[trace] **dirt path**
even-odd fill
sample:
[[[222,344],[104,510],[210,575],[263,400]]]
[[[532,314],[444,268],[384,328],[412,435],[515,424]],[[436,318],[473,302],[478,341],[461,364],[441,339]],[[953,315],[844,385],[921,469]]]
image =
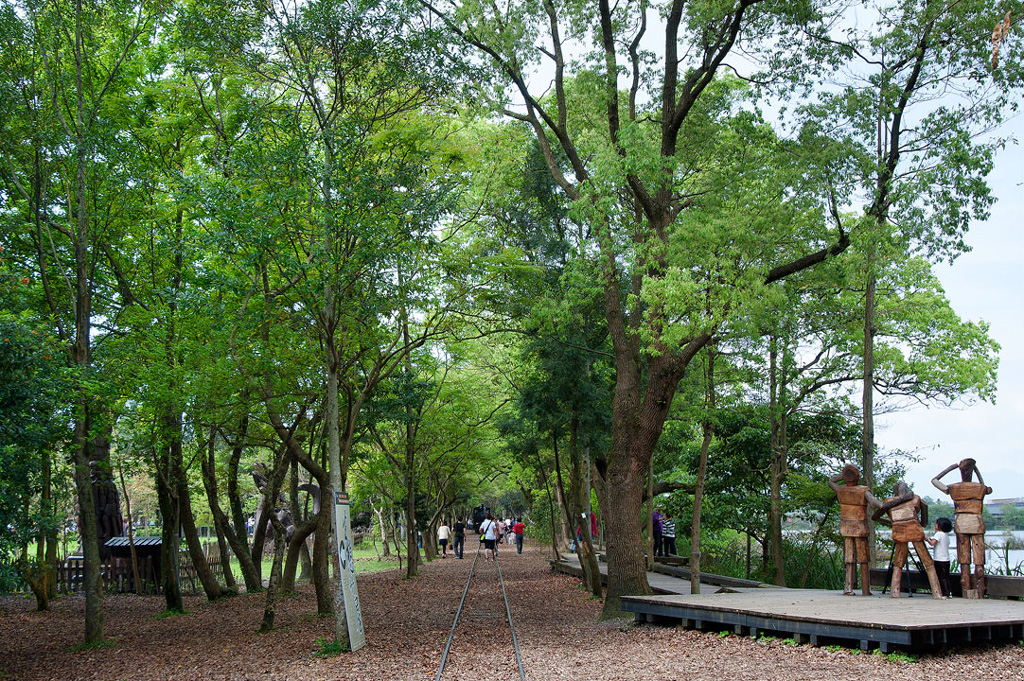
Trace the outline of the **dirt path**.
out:
[[[114,595],[105,600],[105,633],[116,645],[83,651],[74,650],[83,634],[81,596],[58,599],[51,613],[35,613],[33,599],[0,600],[0,679],[26,681],[47,679],[164,680],[185,679],[315,681],[433,680],[471,560],[441,559],[424,567],[420,579],[408,581],[397,571],[361,576],[358,581],[369,646],[357,653],[321,658],[313,654],[321,648],[317,640],[333,638],[333,621],[316,618],[313,591],[305,586],[297,596],[279,603],[276,631],[259,637],[254,633],[262,616],[263,595],[243,596],[212,604],[197,598],[187,600],[187,614],[161,619],[162,599]],[[676,629],[632,625],[631,621],[597,622],[600,604],[578,588],[576,579],[550,573],[543,550],[529,547],[521,556],[506,548],[500,557],[528,679],[535,681],[571,679],[602,681],[697,680],[806,680],[861,679],[886,681],[899,677],[943,681],[1024,681],[1024,644],[967,648],[908,662],[851,651],[790,645],[775,639],[756,640]],[[511,639],[500,619],[478,616],[470,621],[478,632],[472,645],[454,646],[445,679],[485,681],[511,679]]]

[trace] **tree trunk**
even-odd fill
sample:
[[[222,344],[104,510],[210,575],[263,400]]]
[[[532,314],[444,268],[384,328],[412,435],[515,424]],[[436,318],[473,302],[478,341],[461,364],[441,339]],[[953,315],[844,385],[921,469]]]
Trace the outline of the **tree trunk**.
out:
[[[588,476],[584,474],[589,470],[589,462],[585,467],[583,455],[578,446],[578,435],[579,421],[575,418],[571,421],[570,458],[571,465],[570,484],[573,512],[581,526],[579,553],[581,565],[586,565],[584,573],[587,578],[587,589],[596,597],[600,599],[603,595],[602,577],[591,537],[589,509],[589,493]]]
[[[620,596],[629,594],[642,595],[650,593],[645,555],[642,543],[642,501],[644,497],[646,465],[640,471],[630,470],[629,462],[613,463],[609,467],[611,482],[608,487],[609,511],[606,518],[608,569],[608,589],[605,604],[601,615],[602,619],[622,617]]]
[[[317,517],[318,522],[314,537],[313,553],[311,570],[314,587],[317,599],[317,611],[319,616],[327,616],[333,614],[333,602],[330,577],[330,541],[332,525],[333,503],[322,503]],[[325,501],[334,499],[329,483],[326,488],[321,486],[321,499]]]
[[[414,475],[409,457],[411,453],[407,452],[406,495],[405,520],[406,528],[406,551],[407,559],[406,578],[411,579],[418,575],[419,557],[415,512],[415,498]]]
[[[778,364],[778,337],[773,335],[770,339],[769,362],[769,403],[770,425],[770,477],[769,532],[773,573],[773,583],[779,586],[785,586],[786,579],[782,540],[782,511],[781,488],[786,472],[786,451],[784,439],[785,409],[782,398],[785,390],[785,381],[780,379],[780,370]]]
[[[254,566],[250,552],[247,525],[247,517],[243,510],[238,482],[240,460],[244,449],[243,444],[247,435],[249,422],[248,405],[248,394],[246,393],[242,402],[247,411],[241,419],[236,440],[232,447],[227,470],[227,484],[228,502],[235,540],[228,536],[229,542],[239,560],[247,590],[262,590],[261,573],[261,567],[257,562]],[[248,558],[243,562],[243,554]]]
[[[262,591],[261,577],[253,561],[247,539],[247,533],[244,519],[240,526],[236,523],[233,530],[219,503],[216,473],[214,439],[212,431],[206,457],[200,457],[204,487],[218,537],[218,543],[223,544],[225,540],[238,560],[247,593]],[[225,566],[225,578],[232,574],[226,557],[226,549],[221,547],[223,565]],[[235,588],[233,574],[227,587]],[[237,461],[233,467],[237,476]]]
[[[339,516],[333,512],[335,508],[334,494],[344,490],[342,479],[339,422],[338,381],[337,368],[333,354],[333,343],[329,343],[327,351],[327,410],[326,426],[328,434],[328,453],[331,495],[322,506],[332,509],[331,518],[332,536],[340,536],[336,525]],[[333,590],[333,612],[335,619],[335,640],[343,647],[352,647],[348,629],[340,565],[339,547],[336,541],[331,560],[339,571]],[[333,311],[326,316],[333,320]],[[328,338],[333,342],[333,332]],[[332,300],[331,294],[327,294],[327,299]]]
[[[699,456],[697,480],[694,492],[693,513],[691,532],[691,552],[690,556],[691,584],[691,593],[698,595],[701,591],[701,560],[702,556],[701,541],[702,500],[705,487],[709,450],[713,438],[716,401],[715,374],[714,375],[715,349],[712,345],[708,350],[705,390],[706,413],[702,425],[703,437]]]
[[[289,594],[294,591],[297,570],[303,549],[309,550],[305,541],[316,529],[319,523],[319,517],[315,516],[307,520],[295,525],[291,539],[287,543],[287,549],[284,569],[282,577],[281,593]]]
[[[875,249],[871,247],[868,257],[868,278],[865,291],[865,310],[863,336],[864,351],[862,397],[862,447],[861,456],[863,484],[873,491],[875,484],[875,472],[873,402],[874,337],[875,333],[875,297],[877,284],[874,269]],[[875,523],[868,517],[868,545],[872,564],[876,558]]]
[[[57,540],[56,522],[47,522],[42,532],[37,535],[36,562],[32,570],[35,574],[33,580],[29,582],[31,587],[37,598],[37,609],[41,611],[49,611],[50,602],[57,594],[56,572]],[[49,451],[43,451],[42,456],[42,487],[40,495],[40,512],[45,517],[56,518],[52,497],[52,457]]]
[[[200,540],[191,507],[190,496],[183,470],[178,480],[178,495],[182,527],[192,564],[201,583],[208,600],[213,601],[227,595],[210,568]]]
[[[285,529],[283,524],[273,515],[270,520],[274,537],[274,547],[272,569],[266,594],[265,607],[261,624],[257,632],[261,634],[269,632],[273,629],[276,610],[276,602],[280,587],[285,540]]]
[[[644,522],[646,535],[645,548],[645,558],[647,569],[649,570],[653,569],[655,554],[658,548],[654,546],[654,522],[653,515],[655,511],[654,502],[654,478],[653,467],[654,461],[652,456],[647,468],[646,511],[644,517]]]
[[[606,480],[608,501],[606,519],[608,570],[608,590],[601,618],[622,617],[620,596],[630,594],[650,594],[643,543],[641,539],[644,520],[643,507],[648,469],[685,363],[664,355],[651,358],[646,372],[641,372],[632,357],[624,357],[616,349],[616,382],[613,406],[612,443],[609,454]]]
[[[79,373],[79,383],[76,396],[73,449],[75,470],[74,474],[79,506],[79,530],[84,562],[85,617],[85,644],[97,643],[103,640],[102,586],[98,529],[90,467],[91,463],[89,421],[91,398],[87,387],[82,383],[91,366],[91,257],[92,253],[90,229],[88,167],[90,146],[86,131],[84,53],[85,30],[82,1],[75,4],[74,53],[76,57],[74,120],[75,140],[75,236],[73,240],[75,259],[75,338],[72,350],[72,363]]]
[[[167,478],[174,475],[173,470],[162,473],[158,471],[156,477],[157,496],[162,519],[162,540],[160,556],[161,566],[161,589],[164,595],[166,610],[170,612],[183,612],[184,608],[178,579],[179,569],[178,547],[180,518],[179,520],[178,500],[175,493],[176,487],[169,484]]]
[[[561,560],[558,538],[558,533],[556,529],[556,519],[557,513],[555,509],[555,500],[551,489],[550,476],[547,472],[542,460],[538,454],[537,459],[537,470],[543,483],[546,494],[549,504],[549,515],[552,545],[552,550],[555,560]]]
[[[120,465],[118,471],[123,495],[125,501],[127,516],[127,532],[129,541],[130,559],[133,581],[136,593],[141,594],[142,585],[138,565],[138,559],[134,541],[134,537],[133,518],[131,510],[130,499],[123,475]]]
[[[97,542],[99,546],[101,560],[108,560],[112,551],[105,545],[111,538],[123,535],[124,520],[120,508],[119,492],[113,478],[110,456],[110,437],[112,426],[97,423],[98,419],[96,411],[91,411],[89,415],[89,431],[95,435],[89,440],[90,472],[94,488],[97,528]]]
[[[557,436],[552,434],[552,448],[554,456],[553,472],[555,473],[555,499],[557,503],[559,523],[562,529],[560,536],[567,546],[571,545],[575,537],[575,529],[572,514],[562,480],[560,453]]]
[[[80,418],[76,424],[76,439],[81,445],[75,449],[75,482],[79,500],[79,528],[81,548],[84,559],[85,621],[85,643],[96,643],[103,640],[103,613],[102,608],[103,588],[101,574],[101,562],[98,541],[92,480],[89,471],[88,441],[85,428],[85,418]]]
[[[236,580],[233,573],[230,560],[231,556],[231,552],[224,535],[218,532],[217,535],[217,544],[225,582],[226,589],[234,594],[238,594],[238,588]]]
[[[377,520],[377,524],[380,532],[382,550],[380,555],[384,558],[390,557],[389,532],[388,528],[385,523],[383,509],[377,507],[373,505],[374,514]]]
[[[270,516],[277,503],[291,451],[288,446],[287,442],[283,442],[281,448],[275,452],[274,467],[268,479],[257,507],[257,521],[254,528],[254,534],[251,552],[251,556],[254,563],[261,564],[265,550],[265,546],[268,539],[267,532],[273,532]],[[275,429],[279,430],[282,426],[278,423],[274,423]],[[272,420],[276,417],[271,415]]]

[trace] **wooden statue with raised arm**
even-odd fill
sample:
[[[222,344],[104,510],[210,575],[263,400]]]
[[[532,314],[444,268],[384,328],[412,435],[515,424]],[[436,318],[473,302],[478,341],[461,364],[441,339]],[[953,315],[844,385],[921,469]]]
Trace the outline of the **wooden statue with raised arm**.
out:
[[[983,508],[984,495],[992,493],[992,488],[986,486],[974,459],[966,458],[957,463],[949,466],[931,481],[934,486],[951,497],[956,510],[954,528],[957,541],[957,559],[961,569],[961,586],[964,598],[984,598],[986,588],[984,572],[985,556]],[[947,485],[941,482],[941,478],[956,468],[960,469],[962,481]],[[975,569],[974,581],[971,580],[970,566],[972,562],[972,552]],[[977,482],[972,481],[973,475],[977,476]]]
[[[888,498],[874,513],[872,517],[875,521],[891,523],[892,527],[892,537],[894,544],[892,563],[893,569],[890,591],[891,598],[900,598],[902,573],[909,554],[909,544],[913,544],[919,559],[924,566],[934,599],[943,599],[934,564],[925,544],[925,536],[923,526],[927,524],[927,504],[911,491],[905,482],[901,480],[896,485],[894,496]],[[888,521],[881,517],[888,514]]]
[[[840,532],[844,539],[844,556],[845,566],[844,595],[854,595],[855,577],[855,565],[859,563],[862,595],[871,596],[869,576],[870,558],[867,541],[868,533],[868,507],[877,508],[882,505],[872,494],[867,486],[857,484],[860,478],[860,470],[855,466],[848,464],[839,473],[829,480],[830,487],[836,492],[840,505]]]

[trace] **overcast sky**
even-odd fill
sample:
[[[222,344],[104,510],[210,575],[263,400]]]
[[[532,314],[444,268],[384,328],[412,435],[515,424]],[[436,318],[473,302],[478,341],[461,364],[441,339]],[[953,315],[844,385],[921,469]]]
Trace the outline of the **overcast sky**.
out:
[[[990,498],[1024,497],[1024,146],[1024,115],[1018,113],[1004,129],[1019,141],[1009,145],[998,156],[989,182],[997,201],[987,222],[973,225],[967,239],[973,250],[959,257],[952,266],[943,265],[935,267],[951,303],[962,319],[988,321],[991,336],[1001,345],[995,405],[981,403],[957,409],[923,408],[880,416],[877,420],[876,440],[881,449],[895,448],[913,451],[923,459],[908,470],[907,481],[920,496],[941,497],[929,480],[950,464],[969,456],[976,459],[985,482],[994,489]],[[947,482],[960,480],[955,470],[942,479]]]

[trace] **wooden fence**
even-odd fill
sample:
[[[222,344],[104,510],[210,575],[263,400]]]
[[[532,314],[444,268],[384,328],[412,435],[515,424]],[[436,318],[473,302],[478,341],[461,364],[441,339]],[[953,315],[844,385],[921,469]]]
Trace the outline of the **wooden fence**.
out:
[[[137,592],[143,594],[152,595],[160,593],[158,559],[146,556],[138,558],[138,568],[140,584],[137,590],[134,584],[134,578],[130,559],[122,558],[110,558],[101,563],[101,575],[105,592],[111,593]],[[84,590],[84,558],[80,556],[71,556],[57,564],[57,591],[63,594],[76,593]],[[197,571],[187,550],[179,553],[179,584],[183,593],[197,593],[203,589],[197,575]],[[224,568],[220,552],[215,545],[204,545],[204,555],[211,570],[222,584],[224,580]],[[22,591],[29,591],[26,585]]]

